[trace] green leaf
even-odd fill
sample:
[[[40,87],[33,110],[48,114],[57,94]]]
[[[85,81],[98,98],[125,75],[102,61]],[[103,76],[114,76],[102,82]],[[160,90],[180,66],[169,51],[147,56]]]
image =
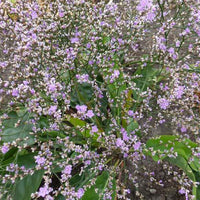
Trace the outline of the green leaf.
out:
[[[66,117],[69,119],[67,119],[73,126],[78,127],[76,126],[85,127],[86,126],[86,122],[77,118],[75,118],[68,116],[70,117]]]
[[[14,147],[12,148],[4,155],[3,160],[4,161],[14,156],[16,153],[18,149],[19,148]]]
[[[104,45],[108,42],[110,41],[110,37],[108,36],[103,36],[102,41],[102,42]]]
[[[176,136],[170,135],[162,135],[157,138],[149,139],[146,144],[146,146],[148,149],[153,148],[153,150],[159,154],[164,153],[167,149],[168,151],[172,148],[173,148],[173,152],[177,152],[180,156],[181,155],[187,160],[192,156],[192,152],[191,148],[197,147],[197,145],[191,141],[187,139],[188,140],[177,141],[180,139]],[[164,160],[164,157],[163,158]]]
[[[101,199],[101,195],[100,194],[104,192],[105,188],[106,187],[108,183],[109,173],[106,171],[104,171],[101,175],[97,177],[95,184],[95,185],[90,188],[88,188],[81,199],[84,200],[99,200]],[[95,189],[98,189],[98,193],[95,192]]]
[[[112,188],[112,193],[111,197],[112,195],[112,200],[116,200],[117,193],[116,190],[116,185],[117,187],[116,182],[115,176],[114,178],[113,176],[112,185],[113,183]]]
[[[14,196],[14,200],[31,200],[31,194],[37,191],[41,183],[43,177],[44,171],[42,170],[38,170],[40,171],[35,171],[33,175],[28,175],[26,176],[21,180],[16,183],[16,186]]]
[[[34,156],[37,154],[33,153],[29,153],[31,154],[27,154],[19,156],[17,160],[17,164],[20,166],[24,166],[26,169],[31,168],[32,168],[36,165],[35,162]]]
[[[193,200],[199,200],[200,198],[200,185],[196,186],[198,187],[193,186],[193,194],[195,197],[195,199]],[[200,182],[200,172],[193,171],[194,174],[196,179],[196,182]]]
[[[128,124],[127,128],[127,132],[130,133],[136,129],[137,129],[139,128],[139,124],[133,119],[131,119]]]
[[[22,141],[22,142],[19,143],[23,144],[21,143],[25,143],[29,145],[30,145],[35,143],[34,138],[34,136],[29,134],[32,130],[32,125],[28,124],[24,124],[26,125],[21,125],[15,128],[11,128],[5,129],[2,133],[2,141],[5,142],[11,142],[16,140],[17,139],[22,139]],[[23,140],[26,136],[27,137],[29,138],[25,141],[24,142]]]
[[[187,175],[191,180],[195,181],[195,177],[192,170],[188,164],[188,163],[182,156],[178,156],[175,158],[170,157],[172,158],[170,158],[168,157],[164,159],[166,160],[182,169]]]
[[[66,200],[66,199],[63,195],[59,194],[55,199],[56,200]]]
[[[17,122],[19,119],[19,118],[16,112],[14,111],[12,111],[8,113],[8,119],[3,120],[3,123],[4,129],[9,128],[10,128],[14,127]]]
[[[194,156],[192,157],[193,161],[189,163],[191,168],[196,171],[199,172],[200,170],[200,159],[196,156]]]

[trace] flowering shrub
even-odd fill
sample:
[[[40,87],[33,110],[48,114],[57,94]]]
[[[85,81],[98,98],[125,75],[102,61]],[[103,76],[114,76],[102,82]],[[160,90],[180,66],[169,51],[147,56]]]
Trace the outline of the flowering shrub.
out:
[[[156,161],[166,160],[182,168],[185,181],[180,189],[180,193],[185,195],[186,199],[191,198],[196,199],[200,198],[198,183],[200,179],[199,146],[200,139],[199,134],[199,66],[198,56],[200,55],[199,42],[200,31],[199,2],[195,2],[180,0],[175,3],[163,0],[143,0],[137,1],[125,0],[121,2],[101,2],[97,3],[81,0],[28,1],[20,0],[15,2],[0,1],[0,14],[1,52],[0,69],[2,74],[9,73],[8,77],[0,77],[1,94],[7,95],[7,104],[2,110],[0,135],[1,133],[1,173],[0,194],[2,199],[18,199],[22,200],[35,199],[80,199],[84,200],[109,199],[130,199],[130,191],[124,180],[125,175],[138,188],[137,171],[140,167],[139,162],[149,155]],[[173,129],[169,135],[147,140],[152,136],[152,129],[168,122]],[[135,168],[135,172],[129,171],[126,166],[129,161]],[[194,184],[193,193],[190,189],[190,184]],[[142,195],[137,192],[138,198]]]

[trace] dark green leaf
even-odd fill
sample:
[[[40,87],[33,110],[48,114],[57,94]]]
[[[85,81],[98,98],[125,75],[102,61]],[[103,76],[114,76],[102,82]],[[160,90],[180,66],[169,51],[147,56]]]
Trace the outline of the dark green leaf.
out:
[[[99,176],[98,176],[94,186],[91,186],[93,187],[87,189],[83,197],[82,196],[82,200],[100,200],[101,196],[100,197],[100,193],[103,193],[108,183],[109,173],[105,171]],[[98,189],[98,193],[95,192],[95,189]]]
[[[32,175],[28,175],[26,176],[21,180],[16,183],[16,186],[14,196],[14,200],[31,200],[31,194],[37,191],[41,183],[43,177],[44,171],[42,170],[38,170],[40,171],[34,171],[36,172]]]

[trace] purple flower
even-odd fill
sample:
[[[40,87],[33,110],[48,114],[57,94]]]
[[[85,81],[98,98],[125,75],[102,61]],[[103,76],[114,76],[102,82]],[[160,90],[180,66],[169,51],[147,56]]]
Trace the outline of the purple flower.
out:
[[[91,48],[91,44],[89,43],[88,42],[86,46],[88,49]]]
[[[174,48],[173,49],[172,47],[168,49],[168,51],[170,54],[174,54],[175,53]]]
[[[94,133],[98,132],[98,130],[97,126],[92,126],[92,128],[91,132]]]
[[[40,157],[39,155],[34,157],[35,159],[35,161],[38,165],[43,166],[44,165],[46,161],[45,157]]]
[[[79,199],[83,196],[84,192],[84,189],[80,188],[79,190],[78,188],[77,195],[78,200]]]
[[[177,99],[180,99],[184,93],[184,88],[185,90],[184,86],[178,86],[175,90],[175,95]]]
[[[8,146],[4,144],[1,149],[1,152],[4,154],[8,152],[9,151],[9,147]]]
[[[48,109],[48,114],[51,115],[55,113],[57,109],[57,105],[53,105],[55,106],[50,106],[49,111]]]
[[[44,187],[40,187],[38,194],[38,196],[44,197],[49,194],[52,190],[52,188],[47,188],[49,187],[45,185]]]
[[[185,189],[181,188],[179,191],[180,194],[185,194],[186,193]]]
[[[122,147],[124,145],[124,141],[120,138],[117,138],[116,143],[117,148],[118,147]]]
[[[88,64],[91,65],[95,64],[94,63],[94,61],[93,60],[89,60]]]
[[[133,147],[135,151],[139,149],[141,145],[141,142],[136,142]]]
[[[79,38],[75,37],[77,38],[71,38],[71,43],[78,43],[79,42]]]
[[[13,97],[17,97],[19,94],[19,93],[18,89],[13,89],[12,94]]]
[[[187,128],[184,126],[181,127],[181,132],[183,133],[187,131]]]
[[[137,10],[140,12],[142,12],[150,8],[151,8],[152,4],[152,0],[140,0],[140,2],[138,6],[137,5]]]
[[[64,17],[65,13],[63,12],[59,12],[59,17],[62,17],[60,18]]]
[[[129,138],[125,129],[123,128],[121,128],[122,136],[124,141],[128,141],[129,139]]]
[[[56,91],[56,84],[53,84],[53,83],[49,85],[49,92],[53,92]]]
[[[160,98],[157,102],[159,104],[160,108],[166,110],[167,109],[169,105],[169,101],[168,100],[164,98]]]
[[[32,19],[36,19],[38,16],[36,12],[34,11],[32,11],[31,14]]]
[[[89,80],[89,75],[87,74],[83,74],[81,75],[77,74],[76,77],[77,78],[79,83],[82,83],[90,81]]]
[[[131,110],[129,110],[128,113],[129,116],[134,116],[134,112]]]
[[[92,110],[88,110],[86,114],[87,117],[91,118],[95,115],[94,114]]]
[[[72,170],[72,165],[67,165],[62,172],[65,174],[70,175]]]
[[[120,74],[119,70],[114,70],[113,76],[114,78],[118,78]]]
[[[85,105],[77,105],[76,108],[79,113],[86,113],[87,109],[87,106]]]

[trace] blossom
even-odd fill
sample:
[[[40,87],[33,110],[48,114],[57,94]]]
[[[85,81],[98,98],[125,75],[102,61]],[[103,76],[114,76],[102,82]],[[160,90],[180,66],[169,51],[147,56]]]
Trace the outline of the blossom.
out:
[[[184,126],[181,127],[181,132],[183,133],[187,131],[187,128]]]
[[[4,154],[8,152],[9,151],[9,147],[5,144],[4,144],[1,149],[1,152]]]
[[[140,2],[137,7],[137,10],[141,12],[142,12],[151,8],[152,6],[152,0],[140,0]]]
[[[72,165],[67,165],[62,172],[65,174],[70,175],[72,170]]]
[[[94,115],[93,111],[92,110],[88,110],[86,114],[86,115],[88,118],[92,118]]]
[[[79,83],[84,83],[89,81],[89,75],[87,74],[83,74],[81,75],[77,74],[76,77],[77,78]]]
[[[121,128],[122,136],[124,141],[128,141],[129,139],[129,138],[125,129],[123,128]]]
[[[55,113],[57,109],[57,105],[53,105],[55,106],[50,106],[49,111],[48,109],[48,114],[51,115]]]
[[[36,12],[34,11],[32,11],[31,14],[32,19],[36,19],[38,16]]]
[[[159,98],[161,99],[158,99],[157,103],[158,103],[161,109],[166,110],[167,109],[169,105],[169,101],[168,100],[164,98]]]
[[[53,92],[56,91],[56,84],[53,83],[49,85],[49,92]]]
[[[34,157],[35,159],[35,161],[38,165],[43,166],[44,165],[46,161],[45,157],[40,157],[39,155]]]
[[[77,198],[79,199],[83,196],[84,192],[84,189],[83,188],[79,188],[77,192]]]
[[[44,187],[40,187],[38,194],[39,197],[42,196],[40,197],[44,197],[49,194],[52,190],[52,188],[49,188],[46,184]]]
[[[184,88],[185,90],[184,86],[178,86],[175,90],[175,92],[174,92],[177,99],[180,99],[184,93]]]
[[[124,145],[124,141],[120,138],[117,138],[116,143],[117,148],[118,147],[122,147]]]
[[[71,38],[71,43],[78,43],[79,42],[79,38],[77,37],[73,38]]]
[[[12,94],[13,97],[15,97],[19,96],[19,90],[17,89],[13,89]]]
[[[136,142],[133,147],[136,152],[137,149],[138,151],[141,145],[141,142]]]
[[[91,132],[93,133],[98,132],[98,130],[97,126],[92,126],[92,128]]]
[[[76,108],[79,113],[86,113],[87,109],[87,106],[85,105],[77,105]]]

